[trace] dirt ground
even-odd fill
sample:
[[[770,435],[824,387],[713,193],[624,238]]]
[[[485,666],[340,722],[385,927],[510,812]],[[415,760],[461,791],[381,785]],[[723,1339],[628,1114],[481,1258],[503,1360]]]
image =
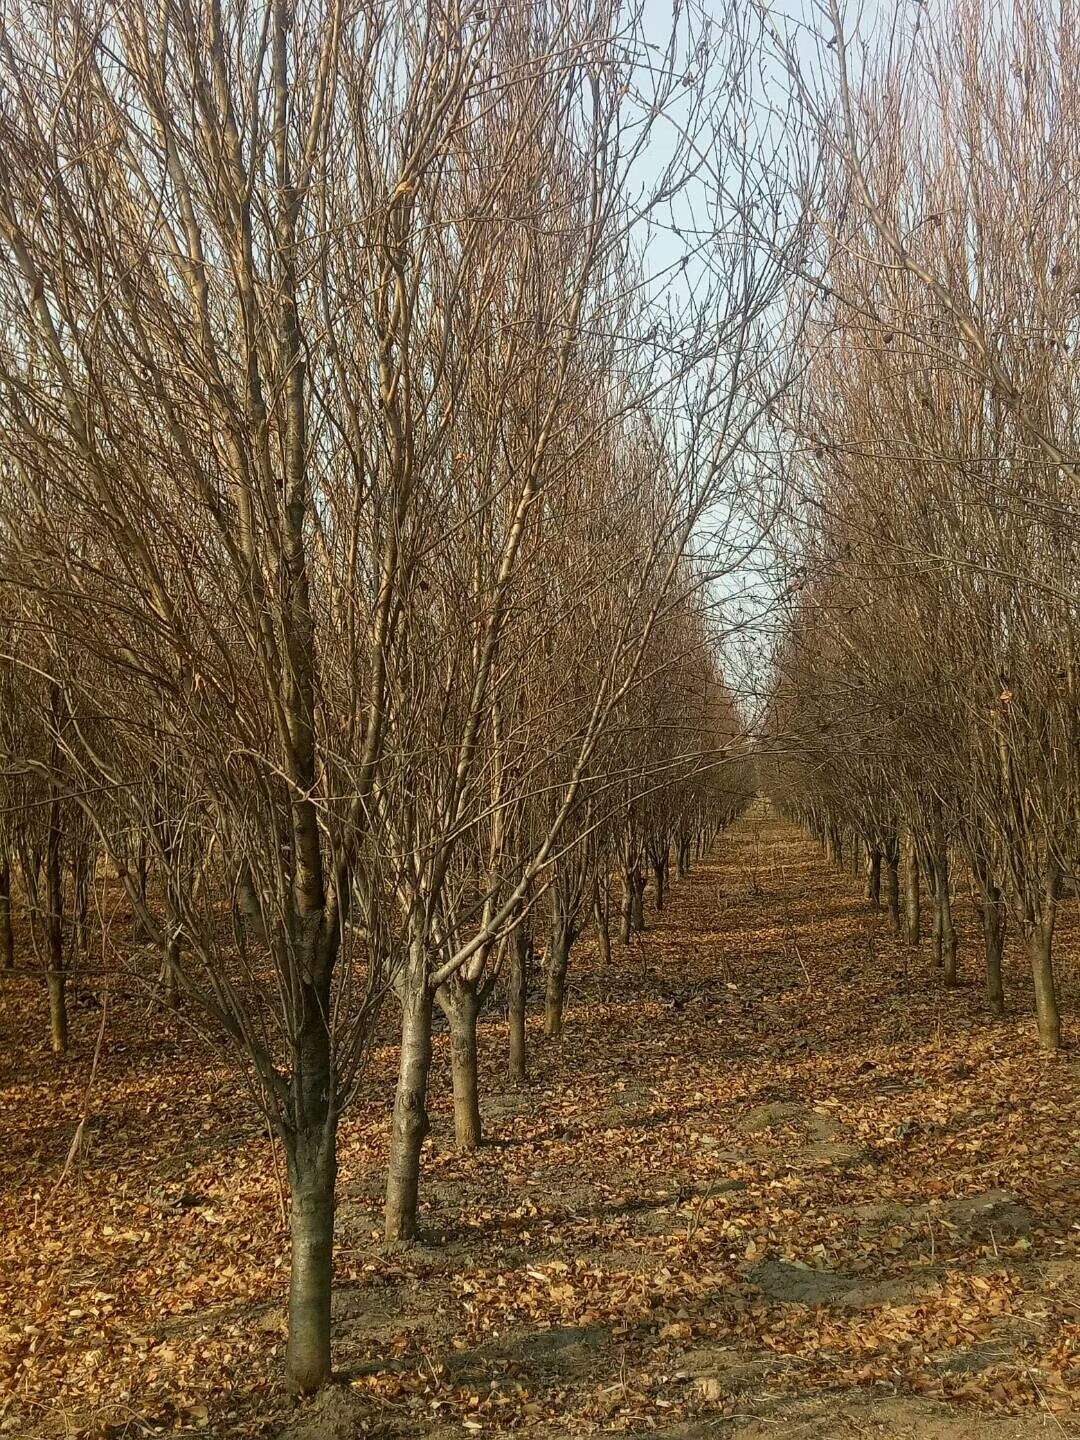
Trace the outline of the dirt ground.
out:
[[[963,895],[957,903],[966,984],[948,993],[923,950],[904,948],[862,900],[857,878],[829,870],[806,837],[757,808],[671,896],[666,912],[603,973],[586,943],[574,960],[566,1035],[554,1044],[532,1031],[531,1081],[519,1091],[505,1081],[505,1025],[497,1013],[482,1027],[484,1147],[470,1156],[454,1153],[445,1037],[439,1039],[423,1190],[423,1243],[392,1256],[378,1242],[395,1057],[391,1010],[359,1104],[342,1125],[335,1319],[336,1385],[312,1402],[293,1401],[281,1383],[285,1238],[281,1162],[225,1061],[180,1022],[113,991],[98,1074],[86,1090],[102,1012],[94,1002],[74,1012],[74,1056],[59,1066],[46,1052],[44,995],[33,981],[0,985],[0,1434],[107,1439],[173,1433],[314,1440],[520,1432],[537,1438],[632,1430],[674,1440],[861,1437],[1015,1440],[1080,1432],[1080,1072],[1071,1050],[1050,1058],[1037,1052],[1021,955],[1009,956],[1009,1020],[990,1022],[983,1006],[973,912]],[[1077,1013],[1075,916],[1067,914],[1059,951],[1067,1015]],[[85,1146],[58,1185],[83,1111]]]

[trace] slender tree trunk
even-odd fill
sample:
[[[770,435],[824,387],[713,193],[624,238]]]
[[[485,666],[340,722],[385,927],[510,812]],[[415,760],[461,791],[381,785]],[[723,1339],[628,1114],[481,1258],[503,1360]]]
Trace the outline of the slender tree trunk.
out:
[[[51,1043],[53,1052],[59,1056],[68,1052],[68,1024],[65,963],[63,936],[63,895],[61,853],[61,821],[59,801],[55,799],[51,802],[46,854],[46,935],[47,985],[49,999]]]
[[[935,801],[933,824],[933,850],[931,861],[935,895],[934,945],[935,964],[944,966],[944,982],[948,987],[957,984],[957,947],[951,907],[951,887],[947,841],[945,835],[940,802]]]
[[[868,847],[866,866],[866,882],[865,897],[874,909],[879,909],[881,904],[881,867],[882,857],[880,848],[876,846]]]
[[[592,909],[597,938],[598,952],[601,965],[605,970],[610,966],[611,956],[611,945],[607,911],[607,889],[606,882],[602,891],[598,873],[594,874],[592,892]]]
[[[510,943],[509,997],[508,1010],[509,1032],[509,1066],[510,1078],[516,1083],[524,1083],[527,1076],[527,1057],[526,1024],[530,942],[526,924],[523,920],[518,922],[512,934]]]
[[[1029,928],[1028,948],[1034,982],[1037,1026],[1040,1043],[1045,1050],[1058,1050],[1061,1045],[1061,1023],[1053,967],[1052,946],[1060,884],[1060,876],[1055,865],[1048,868],[1041,902]]]
[[[892,929],[896,935],[900,935],[902,930],[899,897],[900,890],[899,881],[899,842],[892,842],[886,848],[885,854],[886,874],[886,901]]]
[[[682,880],[691,872],[691,841],[687,838],[680,838],[677,848],[677,879]]]
[[[920,941],[921,921],[920,871],[917,840],[913,833],[909,830],[905,837],[905,897],[906,939],[911,946],[918,946]]]
[[[180,935],[174,930],[167,938],[162,973],[162,980],[164,987],[164,1003],[166,1008],[176,1011],[179,1007],[179,972],[182,953]]]
[[[458,976],[439,994],[440,1002],[449,1022],[451,1043],[451,1066],[454,1103],[455,1139],[458,1151],[477,1149],[481,1142],[482,1134],[478,1095],[477,1025],[480,1006],[475,986],[462,976]]]
[[[1000,1018],[1005,1015],[1005,1007],[1002,974],[1002,961],[1007,922],[1007,915],[1000,888],[992,877],[990,866],[986,856],[976,846],[971,855],[972,869],[979,894],[980,917],[984,941],[985,973],[987,999],[991,1013]]]
[[[331,1373],[331,1305],[333,1273],[334,1199],[336,1178],[336,1118],[330,1113],[323,1124],[285,1141],[291,1204],[291,1259],[286,1370],[290,1384],[304,1394],[312,1393],[329,1380]]]
[[[631,865],[626,865],[623,870],[622,879],[622,893],[620,909],[620,939],[623,945],[628,945],[633,928],[633,888],[631,878]]]
[[[545,1034],[552,1038],[560,1037],[563,1027],[566,980],[570,952],[574,936],[572,925],[563,912],[556,889],[554,893],[553,918],[546,981],[545,1014]]]
[[[1001,903],[1000,892],[995,885],[988,897],[982,902],[981,911],[984,939],[987,1000],[992,1013],[999,1018],[1005,1015],[1005,1007],[1002,974],[1002,961],[1006,923],[1004,907]]]
[[[15,960],[14,933],[11,902],[11,875],[10,862],[7,854],[0,855],[0,968],[10,969],[14,966]]]
[[[422,945],[415,944],[403,978],[403,1005],[399,1073],[393,1115],[384,1227],[386,1242],[391,1245],[411,1241],[416,1233],[422,1143],[429,1130],[426,1097],[432,1050],[432,997],[428,987]]]

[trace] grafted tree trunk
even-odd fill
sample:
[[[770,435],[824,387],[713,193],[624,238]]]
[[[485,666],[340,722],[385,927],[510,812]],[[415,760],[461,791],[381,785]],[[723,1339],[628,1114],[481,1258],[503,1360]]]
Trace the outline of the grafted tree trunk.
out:
[[[429,1128],[426,1097],[432,1050],[432,996],[428,987],[422,945],[416,943],[401,981],[401,996],[403,1008],[399,1071],[393,1114],[384,1227],[386,1243],[392,1245],[411,1241],[416,1235],[421,1149]]]
[[[526,1031],[527,997],[530,951],[530,938],[526,922],[522,920],[515,926],[510,939],[510,962],[508,990],[509,1062],[510,1078],[517,1083],[523,1083],[527,1077],[527,1048]]]
[[[449,1022],[451,1046],[451,1066],[454,1106],[455,1140],[458,1150],[465,1151],[477,1148],[481,1144],[482,1133],[478,1094],[477,1024],[480,1010],[480,999],[475,984],[463,975],[457,975],[438,992],[440,1004]]]
[[[0,856],[0,968],[13,968],[15,959],[14,931],[11,902],[11,872],[9,856],[4,852]]]
[[[905,838],[904,854],[905,862],[905,904],[906,938],[908,943],[913,946],[918,946],[921,936],[921,895],[919,854],[917,841],[913,832],[907,831]]]
[[[867,847],[866,864],[866,878],[865,897],[874,909],[879,909],[881,904],[881,870],[882,856],[880,848],[876,845]]]

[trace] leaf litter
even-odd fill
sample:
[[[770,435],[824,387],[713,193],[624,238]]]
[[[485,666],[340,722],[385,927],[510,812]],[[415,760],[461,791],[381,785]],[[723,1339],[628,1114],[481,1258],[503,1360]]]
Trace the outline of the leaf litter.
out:
[[[279,1163],[260,1121],[239,1106],[233,1072],[168,1014],[146,1015],[142,997],[114,993],[92,1093],[85,1094],[101,1018],[93,1007],[73,1018],[74,1059],[59,1067],[46,1050],[42,997],[30,981],[3,988],[0,1102],[4,1140],[0,1282],[0,1433],[104,1439],[178,1433],[330,1440],[365,1435],[653,1432],[688,1440],[699,1433],[934,1436],[1080,1434],[1080,1101],[1075,1060],[1037,1051],[1022,956],[1009,957],[1010,1020],[988,1019],[975,969],[980,939],[964,899],[957,906],[968,984],[946,992],[926,953],[904,947],[861,899],[858,878],[829,870],[803,834],[755,809],[672,894],[668,909],[605,972],[584,940],[574,958],[566,1035],[553,1043],[531,1028],[530,1085],[517,1091],[505,1079],[505,1029],[497,1014],[482,1027],[482,1105],[487,1143],[474,1154],[455,1154],[445,1036],[437,1038],[418,1245],[393,1255],[381,1249],[381,1200],[396,1055],[389,1009],[363,1104],[342,1122],[334,1311],[337,1387],[313,1402],[294,1402],[282,1385],[286,1252]],[[1059,951],[1066,1004],[1075,1011],[1077,930],[1066,909]],[[56,1188],[85,1110],[81,1153]]]

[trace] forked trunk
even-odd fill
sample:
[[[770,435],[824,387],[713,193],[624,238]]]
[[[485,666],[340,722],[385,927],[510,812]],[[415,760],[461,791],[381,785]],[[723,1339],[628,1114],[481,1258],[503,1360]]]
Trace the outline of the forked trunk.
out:
[[[451,1044],[451,1067],[454,1104],[455,1138],[457,1149],[463,1151],[475,1149],[480,1145],[482,1136],[478,1094],[477,1025],[480,1005],[475,986],[464,977],[458,975],[440,994],[440,1001],[449,1021]]]
[[[8,969],[13,967],[15,958],[14,943],[14,933],[11,904],[11,876],[10,863],[7,855],[3,853],[0,857],[0,967]]]
[[[429,1128],[426,1106],[426,1093],[432,1053],[432,996],[428,987],[422,947],[416,945],[403,978],[402,1025],[398,1081],[394,1104],[384,1224],[385,1241],[391,1245],[410,1242],[416,1235],[421,1149]]]
[[[520,921],[513,931],[510,942],[509,994],[508,1001],[509,1047],[509,1077],[518,1084],[526,1080],[527,1068],[526,1017],[530,943],[525,921]]]
[[[920,868],[917,842],[914,834],[909,831],[905,838],[905,903],[906,937],[908,943],[913,946],[918,946],[921,936],[921,901]]]

